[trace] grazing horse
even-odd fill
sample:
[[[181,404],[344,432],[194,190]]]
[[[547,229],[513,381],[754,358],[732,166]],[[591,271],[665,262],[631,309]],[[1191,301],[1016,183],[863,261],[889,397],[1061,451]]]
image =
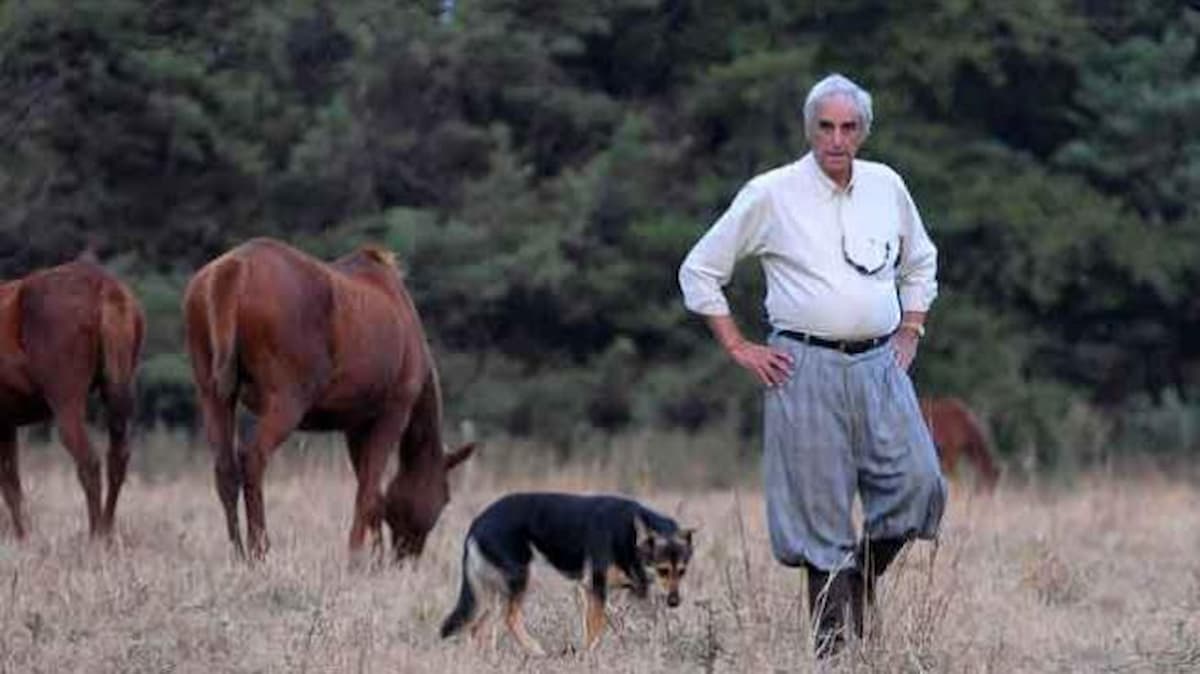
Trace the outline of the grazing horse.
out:
[[[421,554],[425,539],[449,499],[448,472],[474,452],[473,443],[445,454],[442,439],[442,402],[435,365],[421,323],[391,252],[368,246],[328,264],[275,240],[258,238],[234,248],[200,269],[188,283],[183,301],[187,345],[207,437],[214,454],[216,489],[225,512],[228,534],[238,556],[245,557],[237,514],[239,485],[245,502],[249,551],[253,559],[263,559],[269,548],[261,484],[269,457],[293,430],[343,430],[358,484],[349,542],[352,557],[357,557],[369,532],[376,551],[382,544],[382,519],[390,526],[395,561]],[[235,414],[239,399],[258,419],[250,439],[235,450]],[[384,497],[379,488],[392,448],[399,446],[399,465]]]
[[[921,398],[920,405],[923,416],[930,430],[938,452],[943,472],[949,475],[954,474],[960,457],[964,455],[974,466],[980,486],[987,491],[993,490],[1001,473],[993,457],[984,427],[964,401],[955,397]]]
[[[22,539],[26,533],[18,462],[17,427],[53,419],[63,444],[75,460],[77,474],[85,496],[90,534],[94,537],[111,534],[117,500],[126,475],[129,457],[128,428],[135,404],[135,374],[144,334],[144,318],[141,307],[132,292],[91,258],[85,256],[72,262],[35,272],[23,278],[0,283],[0,489],[11,515],[16,536]],[[107,460],[108,490],[102,504],[102,483],[100,462],[93,452],[85,424],[87,402],[90,391],[97,390],[104,405],[109,441]]]

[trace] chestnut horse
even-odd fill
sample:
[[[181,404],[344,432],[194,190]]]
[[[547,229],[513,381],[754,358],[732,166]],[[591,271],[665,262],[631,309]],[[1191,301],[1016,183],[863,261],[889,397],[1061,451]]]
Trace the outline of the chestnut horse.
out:
[[[144,334],[144,317],[139,303],[130,290],[93,260],[83,258],[36,272],[18,280],[0,283],[0,488],[11,515],[16,537],[24,538],[26,531],[18,464],[17,427],[53,419],[64,447],[71,453],[85,497],[91,536],[107,536],[112,530],[115,510],[129,460],[128,429],[135,402],[135,374]],[[107,495],[102,499],[101,463],[92,450],[85,423],[88,395],[96,389],[104,405],[109,441],[107,460]]]
[[[343,430],[358,486],[348,544],[355,558],[369,533],[376,550],[382,545],[382,519],[390,526],[395,560],[418,555],[449,497],[448,472],[472,454],[473,444],[445,454],[442,439],[442,401],[434,362],[417,312],[391,253],[368,246],[328,264],[275,240],[259,238],[244,243],[204,266],[188,283],[183,302],[186,340],[207,438],[215,456],[215,479],[231,542],[239,556],[246,557],[237,519],[239,486],[245,503],[248,545],[252,559],[263,559],[269,548],[261,483],[271,453],[295,430]],[[258,417],[250,439],[235,449],[235,412],[239,401]],[[392,448],[399,446],[399,465],[384,497],[379,488]]]
[[[974,467],[980,487],[988,491],[993,490],[1001,473],[993,457],[987,435],[981,422],[963,400],[955,397],[931,397],[920,399],[920,406],[937,448],[943,472],[948,476],[954,474],[960,457],[965,455]]]

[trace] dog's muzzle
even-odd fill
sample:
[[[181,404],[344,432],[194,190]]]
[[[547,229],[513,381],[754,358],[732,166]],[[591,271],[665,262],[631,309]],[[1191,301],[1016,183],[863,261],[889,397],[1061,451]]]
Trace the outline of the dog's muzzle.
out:
[[[674,608],[679,605],[681,600],[679,594],[676,592],[670,592],[667,597],[667,603],[669,607]]]

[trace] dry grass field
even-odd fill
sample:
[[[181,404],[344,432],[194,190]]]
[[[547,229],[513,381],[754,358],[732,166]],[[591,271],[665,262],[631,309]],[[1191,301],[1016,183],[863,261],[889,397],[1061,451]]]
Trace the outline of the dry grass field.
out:
[[[204,464],[157,475],[143,471],[131,477],[118,511],[118,537],[110,548],[86,541],[80,492],[61,448],[24,451],[27,502],[34,529],[27,542],[14,544],[6,513],[0,525],[0,672],[518,672],[883,671],[926,672],[1195,671],[1200,669],[1200,494],[1194,483],[1151,477],[1125,482],[1095,476],[1059,490],[1003,487],[991,498],[974,498],[955,488],[939,548],[921,542],[907,552],[882,588],[883,632],[834,661],[818,665],[810,659],[800,574],[772,562],[764,527],[761,496],[750,482],[739,490],[658,489],[650,478],[627,488],[649,504],[701,527],[682,606],[676,610],[619,597],[612,605],[611,628],[595,652],[578,654],[578,603],[571,585],[546,567],[536,567],[528,613],[529,628],[554,655],[539,661],[525,658],[508,638],[493,653],[479,652],[466,640],[441,641],[435,631],[456,597],[462,536],[472,515],[504,491],[529,488],[612,491],[629,481],[602,467],[542,471],[496,468],[495,458],[472,465],[455,481],[455,494],[417,567],[350,570],[345,549],[353,480],[341,454],[281,453],[272,464],[265,496],[273,547],[268,562],[253,568],[232,561],[211,479]]]

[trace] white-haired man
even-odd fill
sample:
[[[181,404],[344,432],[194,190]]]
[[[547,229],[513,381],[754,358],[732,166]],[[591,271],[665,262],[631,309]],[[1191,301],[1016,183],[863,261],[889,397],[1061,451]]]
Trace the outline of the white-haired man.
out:
[[[837,651],[845,639],[847,607],[857,633],[862,633],[864,607],[873,605],[875,581],[911,538],[935,538],[945,505],[946,485],[907,370],[915,357],[927,312],[936,295],[936,252],[901,176],[883,164],[855,159],[870,130],[873,116],[870,94],[848,79],[835,73],[815,84],[805,101],[804,124],[811,151],[797,161],[756,176],[743,186],[727,210],[695,245],[678,271],[686,308],[703,316],[728,355],[765,385],[763,474],[770,536],[775,557],[786,566],[806,566],[816,652],[821,657]],[[765,306],[772,333],[764,345],[746,339],[732,318],[723,291],[739,258],[759,257],[767,281]],[[856,538],[852,512],[856,492],[862,498],[864,538]]]

